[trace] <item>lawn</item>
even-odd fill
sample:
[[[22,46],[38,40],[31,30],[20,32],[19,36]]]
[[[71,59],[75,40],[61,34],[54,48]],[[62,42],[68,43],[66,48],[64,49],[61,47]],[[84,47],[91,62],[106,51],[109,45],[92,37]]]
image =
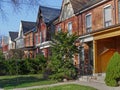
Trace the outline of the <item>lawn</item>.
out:
[[[50,84],[57,83],[57,81],[51,80],[46,80],[42,78],[42,75],[19,75],[17,76],[0,76],[0,88],[9,89],[16,88],[20,88],[33,86],[44,85]]]
[[[38,89],[30,89],[33,90],[98,90],[96,89],[91,87],[78,85],[74,84],[66,84],[68,85],[63,85],[51,87],[42,88]]]

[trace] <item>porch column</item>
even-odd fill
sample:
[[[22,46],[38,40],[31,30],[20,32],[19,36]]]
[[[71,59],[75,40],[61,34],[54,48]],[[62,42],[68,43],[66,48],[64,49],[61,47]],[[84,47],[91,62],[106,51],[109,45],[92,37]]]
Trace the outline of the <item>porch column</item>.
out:
[[[97,63],[97,41],[94,40],[93,43],[93,59],[94,65],[93,74],[97,73],[98,71],[98,69],[97,66],[98,68]]]

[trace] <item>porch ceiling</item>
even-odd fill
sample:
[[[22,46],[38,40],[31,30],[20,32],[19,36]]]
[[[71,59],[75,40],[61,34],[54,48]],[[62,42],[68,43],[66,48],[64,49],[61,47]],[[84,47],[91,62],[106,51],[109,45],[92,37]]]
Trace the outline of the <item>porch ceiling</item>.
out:
[[[98,40],[112,37],[119,36],[120,36],[120,25],[112,27],[111,27],[104,30],[99,31],[92,34],[93,35],[93,39],[96,40]]]

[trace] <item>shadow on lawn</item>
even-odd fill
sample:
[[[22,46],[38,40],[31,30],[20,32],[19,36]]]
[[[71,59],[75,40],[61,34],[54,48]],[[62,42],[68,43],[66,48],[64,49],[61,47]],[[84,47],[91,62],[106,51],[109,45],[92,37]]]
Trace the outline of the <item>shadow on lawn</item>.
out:
[[[35,82],[44,81],[46,80],[42,78],[32,77],[34,76],[31,76],[27,77],[19,77],[6,79],[0,79],[0,88],[10,87],[14,87],[19,85],[22,84]]]

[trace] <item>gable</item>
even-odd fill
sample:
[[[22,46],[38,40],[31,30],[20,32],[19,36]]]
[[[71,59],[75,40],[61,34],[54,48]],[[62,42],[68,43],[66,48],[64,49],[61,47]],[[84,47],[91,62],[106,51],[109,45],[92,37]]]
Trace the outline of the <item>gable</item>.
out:
[[[60,21],[62,21],[71,17],[74,16],[74,13],[72,5],[70,1],[71,0],[64,0],[62,6],[61,14],[60,17]]]
[[[9,33],[9,37],[11,41],[15,41],[15,40],[18,36],[18,32],[14,32],[10,31]]]
[[[46,23],[51,23],[51,21],[52,21],[58,17],[60,13],[60,9],[48,7],[43,6],[39,6],[39,9],[37,19],[37,25],[39,25],[40,21],[41,20],[42,20]]]
[[[23,37],[23,31],[22,26],[22,22],[20,22],[20,26],[18,36],[19,38]]]

